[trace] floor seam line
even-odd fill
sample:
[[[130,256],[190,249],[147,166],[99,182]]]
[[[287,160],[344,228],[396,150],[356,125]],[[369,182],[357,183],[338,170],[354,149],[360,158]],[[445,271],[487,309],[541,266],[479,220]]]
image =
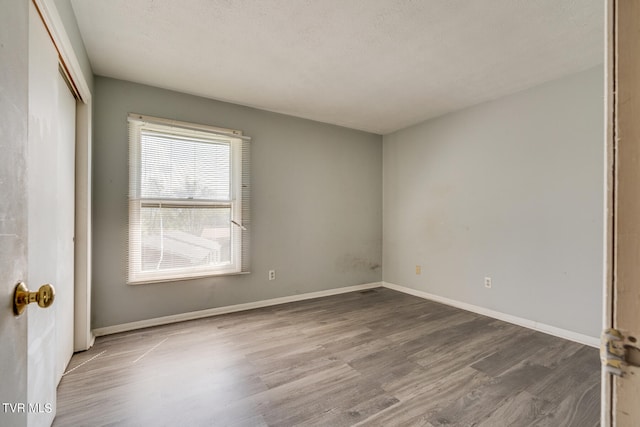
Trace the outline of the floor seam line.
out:
[[[148,354],[154,350],[158,347],[163,343],[168,340],[168,337],[167,337],[148,350],[140,356],[135,360],[131,363],[134,364],[136,363]]]
[[[68,374],[72,372],[98,357],[103,354],[106,353],[106,350],[105,350],[101,352],[87,360],[81,363],[77,366],[67,371],[62,374],[63,377]]]

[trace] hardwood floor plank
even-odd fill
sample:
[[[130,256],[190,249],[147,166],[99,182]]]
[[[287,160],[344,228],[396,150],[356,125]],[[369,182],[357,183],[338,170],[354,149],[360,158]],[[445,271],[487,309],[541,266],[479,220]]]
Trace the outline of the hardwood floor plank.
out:
[[[269,390],[256,397],[268,399],[270,409],[264,413],[264,417],[270,425],[302,425],[309,423],[323,422],[315,425],[330,425],[346,415],[351,423],[358,421],[357,417],[348,413],[351,408],[361,403],[380,398],[395,402],[395,398],[386,395],[384,391],[375,385],[362,381],[359,373],[347,365],[340,366],[314,374]]]
[[[564,360],[551,370],[551,374],[542,378],[537,382],[528,387],[527,391],[532,394],[549,400],[560,401],[573,393],[577,392],[585,387],[589,387],[595,382],[600,382],[596,375],[599,375],[600,365],[599,357],[597,349],[582,347],[570,358]]]
[[[378,419],[385,424],[397,418],[403,419],[409,425],[426,422],[435,415],[470,393],[491,381],[490,377],[481,372],[465,367],[450,375],[433,377],[433,372],[425,371],[414,373],[416,381],[411,382],[403,381],[403,387],[392,393],[400,398],[402,404],[396,407],[391,411],[384,414]],[[397,385],[383,385],[385,389],[395,389]]]
[[[448,373],[465,366],[471,365],[511,345],[518,337],[527,336],[532,332],[515,326],[503,327],[505,325],[492,323],[483,333],[470,335],[461,341],[448,346],[430,346],[410,356],[411,360],[423,367]],[[452,357],[452,352],[455,352],[455,357]]]
[[[531,360],[540,365],[552,368],[554,368],[566,360],[574,356],[575,353],[584,346],[580,344],[552,336],[545,336],[546,340],[546,343],[528,357]]]
[[[509,370],[503,374],[480,386],[431,417],[430,421],[434,426],[454,424],[466,425],[483,421],[491,415],[510,395],[517,394],[531,384],[535,383],[538,378],[547,374],[550,369],[542,366],[523,363]]]
[[[540,427],[564,426],[571,427],[590,427],[599,425],[600,409],[600,388],[599,375],[594,374],[592,378],[583,386],[571,393],[561,401],[556,410],[530,425]]]
[[[489,356],[473,364],[472,368],[486,373],[491,376],[498,376],[513,366],[518,364],[529,357],[533,353],[548,343],[548,338],[539,334],[531,333],[527,333],[518,336],[511,340],[509,345],[498,350]]]
[[[270,370],[260,374],[260,378],[268,388],[274,388],[308,376],[313,374],[320,373],[345,363],[333,356],[328,357],[324,356],[318,358],[307,360],[301,363],[297,362],[281,367],[276,370]]]
[[[515,395],[510,396],[493,412],[483,421],[477,425],[481,427],[512,426],[524,427],[529,426],[537,420],[546,417],[556,409],[558,405],[546,400],[532,395],[525,391],[523,391]]]
[[[464,342],[468,337],[485,332],[487,328],[494,320],[486,317],[477,317],[467,322],[445,327],[429,333],[424,334],[420,334],[405,342],[395,344],[394,349],[408,357],[416,356],[426,348],[434,348],[447,349],[447,351],[454,351],[458,343]]]

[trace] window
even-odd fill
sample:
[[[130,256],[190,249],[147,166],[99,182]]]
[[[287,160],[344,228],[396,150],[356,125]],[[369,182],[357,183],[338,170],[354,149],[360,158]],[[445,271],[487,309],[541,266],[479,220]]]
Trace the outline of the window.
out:
[[[129,155],[130,169],[128,275],[128,283],[147,283],[208,276],[248,272],[249,176],[249,139],[237,131],[131,114],[129,118]]]

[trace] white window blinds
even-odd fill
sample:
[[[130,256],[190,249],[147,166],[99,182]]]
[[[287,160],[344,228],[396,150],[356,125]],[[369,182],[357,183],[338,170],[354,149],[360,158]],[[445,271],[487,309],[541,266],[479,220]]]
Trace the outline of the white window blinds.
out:
[[[129,215],[128,283],[137,283],[174,280],[205,276],[248,272],[249,214],[249,139],[236,131],[130,114],[129,121],[130,177]]]

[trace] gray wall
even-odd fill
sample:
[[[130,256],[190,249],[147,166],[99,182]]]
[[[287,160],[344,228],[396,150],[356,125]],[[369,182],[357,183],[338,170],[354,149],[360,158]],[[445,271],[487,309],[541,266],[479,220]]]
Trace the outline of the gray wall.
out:
[[[93,223],[93,328],[103,327],[162,316],[379,281],[381,277],[382,249],[382,140],[381,136],[131,83],[95,76]],[[134,286],[125,284],[127,236],[128,149],[127,116],[130,112],[238,129],[252,138],[252,274]],[[277,270],[277,280],[268,282],[266,274],[269,269]]]
[[[598,67],[507,97],[435,119],[385,136],[383,143],[383,275],[385,281],[595,337],[600,334],[602,290],[604,139],[604,105],[603,66]],[[493,277],[493,287],[486,290],[482,282],[485,276]],[[422,275],[415,275],[415,265],[422,265]]]

